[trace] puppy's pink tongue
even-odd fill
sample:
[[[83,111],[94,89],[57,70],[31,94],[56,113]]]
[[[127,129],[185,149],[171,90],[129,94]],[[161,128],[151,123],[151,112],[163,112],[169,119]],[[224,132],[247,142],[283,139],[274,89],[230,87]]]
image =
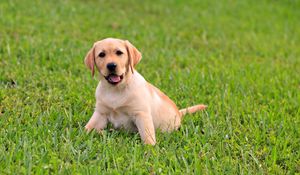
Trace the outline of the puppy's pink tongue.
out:
[[[120,76],[114,75],[110,75],[109,78],[110,81],[114,83],[118,83],[121,79]]]

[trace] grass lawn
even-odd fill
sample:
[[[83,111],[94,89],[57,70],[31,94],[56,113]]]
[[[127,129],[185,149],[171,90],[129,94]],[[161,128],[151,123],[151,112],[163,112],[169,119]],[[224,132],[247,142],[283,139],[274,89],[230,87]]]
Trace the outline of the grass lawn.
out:
[[[219,1],[215,0],[165,1],[101,1],[92,0],[84,1],[74,0],[54,1],[22,0],[0,0],[0,174],[124,174],[282,174],[300,174],[300,2],[296,0],[273,1],[269,0],[256,1],[250,0],[235,1],[231,0]],[[92,114],[95,102],[94,93],[98,82],[96,78],[92,78],[83,61],[85,55],[95,41],[107,37],[128,39],[143,53],[143,59],[136,68],[147,80],[162,90],[181,108],[202,102],[209,106],[207,111],[185,116],[181,130],[171,133],[157,133],[157,146],[143,145],[138,134],[108,129],[101,136],[95,132],[88,134],[83,129]]]

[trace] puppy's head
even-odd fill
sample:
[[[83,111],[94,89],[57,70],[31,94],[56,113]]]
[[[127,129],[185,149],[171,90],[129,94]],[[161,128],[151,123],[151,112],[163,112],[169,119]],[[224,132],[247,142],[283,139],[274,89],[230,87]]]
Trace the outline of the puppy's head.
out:
[[[117,85],[122,83],[126,81],[127,77],[131,75],[134,71],[134,67],[141,59],[141,53],[128,41],[118,39],[109,38],[96,42],[86,55],[85,59],[85,63],[92,73],[92,77],[94,74],[94,67],[95,65],[101,76],[110,84],[113,85]]]

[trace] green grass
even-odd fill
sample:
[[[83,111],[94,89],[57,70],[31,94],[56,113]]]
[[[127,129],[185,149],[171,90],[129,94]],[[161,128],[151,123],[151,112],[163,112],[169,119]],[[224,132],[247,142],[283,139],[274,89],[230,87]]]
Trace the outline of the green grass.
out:
[[[300,3],[296,0],[273,1],[269,0],[256,1],[248,0],[235,1],[231,0],[221,1],[214,0],[198,1],[100,1],[91,0],[87,1],[69,0],[62,1],[0,0],[0,170],[0,174],[100,174],[104,173],[111,174],[240,174],[300,174]],[[83,63],[84,56],[95,41],[107,37],[129,39],[144,55],[137,69],[145,78],[166,93],[180,108],[199,103],[206,103],[209,107],[207,111],[187,116],[180,130],[172,133],[157,133],[158,144],[154,147],[143,145],[138,134],[106,130],[101,136],[94,132],[87,134],[84,130],[84,126],[92,114],[95,101],[94,94],[97,83]]]

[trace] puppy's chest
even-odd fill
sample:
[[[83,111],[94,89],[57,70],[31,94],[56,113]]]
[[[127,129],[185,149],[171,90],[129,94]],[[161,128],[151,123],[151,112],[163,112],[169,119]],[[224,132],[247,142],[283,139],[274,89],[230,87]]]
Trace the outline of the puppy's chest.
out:
[[[100,98],[101,103],[105,105],[107,107],[113,110],[119,112],[119,110],[118,109],[122,107],[123,106],[125,106],[128,98],[128,95],[127,95],[123,93],[103,93],[101,97]]]
[[[129,102],[123,101],[122,99],[116,101],[111,99],[111,101],[109,100],[105,101],[105,103],[102,102],[99,106],[101,113],[105,115],[110,123],[112,123],[114,128],[118,129],[121,128],[130,131],[136,131],[135,122],[135,118],[132,112]]]
[[[133,117],[131,116],[127,113],[120,111],[111,109],[111,111],[107,113],[107,117],[109,122],[113,124],[114,128],[123,128],[129,130],[133,130],[135,126]]]
[[[113,124],[114,128],[123,128],[127,130],[133,131],[137,130],[136,129],[134,122],[134,116],[132,112],[132,102],[135,101],[134,98],[132,91],[114,91],[100,87],[100,91],[98,91],[96,108],[98,108],[100,112],[106,116],[107,116],[108,121]]]

